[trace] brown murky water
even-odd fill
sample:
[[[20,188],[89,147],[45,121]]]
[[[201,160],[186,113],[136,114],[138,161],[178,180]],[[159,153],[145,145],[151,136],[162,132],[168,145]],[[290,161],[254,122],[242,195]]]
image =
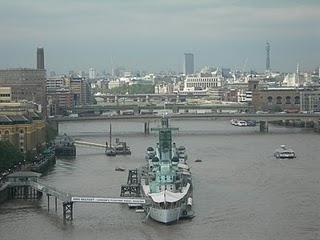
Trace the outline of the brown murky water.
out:
[[[239,128],[231,126],[227,121],[173,121],[172,125],[180,128],[180,132],[175,135],[174,140],[177,144],[186,146],[193,175],[194,189],[194,208],[196,215],[194,219],[167,226],[150,220],[144,222],[146,215],[129,210],[126,206],[114,205],[104,205],[76,204],[73,224],[64,225],[62,219],[62,210],[60,205],[57,214],[53,211],[53,201],[49,213],[46,206],[46,198],[37,202],[31,202],[19,200],[11,201],[0,205],[0,240],[23,239],[171,239],[222,239],[227,240],[268,239],[320,239],[320,162],[319,135],[311,130],[274,127],[266,134],[260,134],[257,128]],[[43,176],[41,181],[65,191],[82,195],[119,196],[121,184],[126,182],[127,172],[114,172],[115,167],[134,168],[144,163],[145,147],[155,144],[156,139],[155,135],[143,136],[143,123],[125,122],[113,122],[114,136],[126,141],[131,146],[132,156],[107,157],[101,149],[78,147],[76,159],[59,159],[53,169]],[[105,122],[78,122],[62,124],[60,130],[83,140],[105,144],[109,124]],[[289,160],[275,160],[272,152],[281,144],[287,144],[296,151],[297,158]],[[193,162],[200,158],[203,162]]]

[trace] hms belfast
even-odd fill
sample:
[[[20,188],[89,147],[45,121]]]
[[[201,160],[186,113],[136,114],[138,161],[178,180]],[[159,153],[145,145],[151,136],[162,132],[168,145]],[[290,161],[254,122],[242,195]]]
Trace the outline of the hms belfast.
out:
[[[167,117],[163,117],[161,120],[161,127],[152,129],[150,130],[159,132],[159,141],[154,149],[153,147],[147,147],[146,161],[146,165],[140,169],[140,180],[141,194],[146,200],[145,211],[148,217],[162,223],[170,223],[175,222],[182,218],[192,218],[194,215],[192,208],[192,196],[193,192],[192,179],[190,169],[186,162],[187,158],[185,146],[176,147],[176,144],[172,142],[172,131],[178,129],[169,127],[169,121]]]

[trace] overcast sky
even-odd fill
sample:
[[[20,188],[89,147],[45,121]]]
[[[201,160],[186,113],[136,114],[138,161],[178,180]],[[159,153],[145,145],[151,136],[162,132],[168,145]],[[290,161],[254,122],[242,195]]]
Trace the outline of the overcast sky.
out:
[[[40,46],[45,48],[45,65],[48,70],[61,73],[70,70],[88,70],[91,66],[99,71],[105,70],[110,71],[112,66],[123,66],[132,70],[160,71],[165,70],[182,71],[184,52],[194,52],[196,70],[205,65],[214,66],[222,66],[247,70],[252,69],[259,71],[265,70],[265,44],[267,39],[271,45],[271,68],[280,71],[294,71],[298,61],[303,69],[310,70],[320,65],[320,0],[158,0],[0,0],[0,68],[25,67],[36,67],[36,48]]]

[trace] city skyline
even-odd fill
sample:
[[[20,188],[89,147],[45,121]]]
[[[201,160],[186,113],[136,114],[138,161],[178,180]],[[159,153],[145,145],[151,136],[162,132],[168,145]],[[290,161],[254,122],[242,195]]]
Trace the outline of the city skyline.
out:
[[[35,1],[27,0],[22,2],[0,0],[0,29],[3,34],[0,40],[0,68],[36,67],[34,49],[44,46],[47,71],[66,72],[72,69],[88,71],[91,66],[99,71],[106,70],[111,73],[111,67],[124,66],[129,69],[137,69],[151,71],[165,71],[170,70],[183,72],[184,52],[193,52],[196,70],[206,65],[213,66],[222,66],[239,69],[265,71],[265,41],[270,42],[271,48],[270,56],[271,70],[294,72],[298,62],[303,70],[313,70],[320,64],[319,53],[320,32],[316,31],[318,26],[320,5],[319,1],[270,1],[262,3],[250,0],[240,1],[236,0],[224,1],[220,0],[212,1],[170,1],[166,0],[154,2],[146,1],[85,1]]]

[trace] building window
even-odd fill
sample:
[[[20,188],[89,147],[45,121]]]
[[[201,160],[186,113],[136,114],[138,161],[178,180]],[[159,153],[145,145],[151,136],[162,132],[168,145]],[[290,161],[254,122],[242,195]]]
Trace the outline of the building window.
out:
[[[297,104],[300,104],[300,97],[298,96],[295,97],[295,102],[293,103]]]
[[[276,99],[276,104],[282,104],[282,97],[280,96],[279,95]]]
[[[286,97],[286,102],[284,103],[288,104],[291,104],[291,97],[289,96]]]
[[[270,96],[267,98],[268,102],[268,103],[272,103],[273,98],[271,97],[273,96]]]

